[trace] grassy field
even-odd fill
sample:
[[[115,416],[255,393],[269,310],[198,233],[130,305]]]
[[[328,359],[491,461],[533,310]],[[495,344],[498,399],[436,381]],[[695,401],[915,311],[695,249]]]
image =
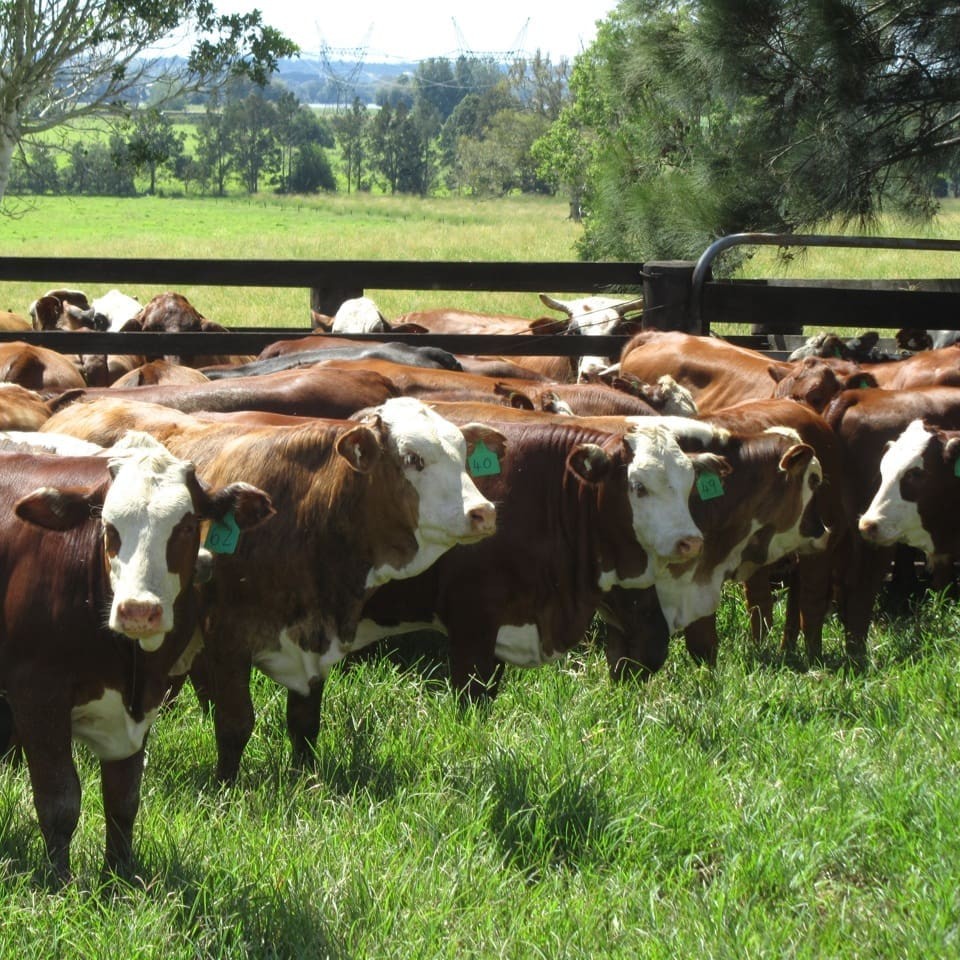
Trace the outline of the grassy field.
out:
[[[130,887],[99,883],[103,827],[97,765],[78,748],[85,802],[72,856],[77,881],[62,891],[48,887],[26,770],[0,767],[0,956],[28,958],[404,958],[449,957],[526,958],[923,958],[956,956],[960,947],[960,684],[957,663],[958,606],[935,597],[903,619],[880,618],[870,634],[870,665],[860,674],[842,670],[837,623],[827,622],[824,669],[808,672],[751,642],[738,591],[731,588],[720,611],[721,652],[716,669],[696,668],[676,642],[664,670],[645,685],[611,686],[597,637],[559,664],[530,671],[509,669],[500,696],[488,709],[459,710],[449,692],[442,656],[413,660],[409,650],[430,652],[429,644],[396,643],[408,655],[360,660],[334,672],[327,687],[316,772],[290,775],[281,690],[261,677],[255,683],[258,723],[236,787],[215,785],[213,731],[189,690],[159,719],[151,736],[136,842],[139,880]],[[333,198],[326,204],[171,201],[52,201],[3,224],[3,254],[136,256],[407,257],[570,260],[577,230],[558,203],[477,204]],[[305,291],[242,292],[261,313],[305,312]],[[236,307],[210,287],[185,292],[214,320]],[[7,283],[0,306],[22,307],[35,292]]]
[[[17,216],[0,221],[0,256],[87,256],[151,258],[371,259],[392,260],[575,261],[574,245],[581,228],[568,219],[566,203],[550,198],[520,197],[495,202],[358,195],[334,195],[308,198],[224,199],[134,198],[35,198],[17,210]],[[309,291],[301,289],[233,288],[185,285],[177,288],[207,317],[228,326],[309,326]],[[533,294],[367,290],[388,317],[434,306],[451,306],[537,317],[545,310]],[[63,281],[52,275],[47,283],[0,283],[0,308],[24,312],[35,297]],[[125,290],[143,302],[163,291],[142,287]],[[79,285],[95,297],[109,289],[109,284]]]

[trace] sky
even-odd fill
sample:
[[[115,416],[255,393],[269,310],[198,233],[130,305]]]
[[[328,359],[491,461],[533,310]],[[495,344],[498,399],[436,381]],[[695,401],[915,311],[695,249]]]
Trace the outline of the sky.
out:
[[[615,9],[618,0],[573,0],[567,4],[551,0],[417,0],[403,5],[396,0],[361,0],[357,2],[311,4],[308,0],[222,0],[215,5],[221,13],[244,12],[254,8],[261,9],[265,21],[295,41],[305,55],[316,54],[323,46],[333,58],[337,54],[366,47],[363,59],[368,62],[414,61],[432,57],[454,58],[462,52],[502,54],[511,51],[531,54],[538,48],[556,62],[562,55],[571,58],[589,45],[596,35],[595,23]]]

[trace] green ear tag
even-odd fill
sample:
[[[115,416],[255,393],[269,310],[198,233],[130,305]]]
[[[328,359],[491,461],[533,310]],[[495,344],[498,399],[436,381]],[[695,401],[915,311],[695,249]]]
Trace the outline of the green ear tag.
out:
[[[500,462],[495,452],[486,447],[482,440],[475,445],[473,454],[468,458],[468,468],[471,475],[477,477],[496,475],[501,472]]]
[[[872,387],[869,381],[864,378],[861,378],[858,384],[858,388],[863,389],[867,389]]]
[[[723,496],[724,492],[721,480],[717,474],[708,472],[700,474],[697,479],[696,484],[697,490],[701,500],[705,501]]]
[[[213,553],[226,554],[233,554],[237,547],[240,535],[240,531],[232,511],[229,511],[221,520],[211,523],[204,543],[205,547]]]
[[[960,477],[960,457],[955,461],[954,470],[954,474],[956,477]]]

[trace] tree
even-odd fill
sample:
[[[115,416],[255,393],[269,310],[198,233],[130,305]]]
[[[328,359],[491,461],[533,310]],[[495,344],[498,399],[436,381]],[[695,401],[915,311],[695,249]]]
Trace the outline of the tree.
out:
[[[259,189],[261,176],[266,172],[277,169],[279,165],[279,154],[274,133],[277,121],[277,108],[258,92],[252,92],[241,100],[228,102],[224,110],[224,130],[233,167],[241,178],[248,193],[256,193]]]
[[[334,117],[332,122],[337,143],[339,144],[347,181],[347,191],[349,194],[353,185],[359,190],[362,183],[362,175],[365,153],[365,133],[367,121],[367,107],[357,98],[355,98],[350,108]]]
[[[0,201],[5,193],[16,146],[62,124],[85,117],[126,114],[129,105],[154,83],[167,100],[222,82],[229,74],[244,74],[262,84],[276,68],[278,58],[295,54],[298,48],[273,28],[265,25],[258,10],[245,14],[219,15],[212,0],[2,0],[0,12]],[[180,31],[193,30],[199,38],[186,58],[161,57],[152,53]]]
[[[32,194],[41,195],[47,193],[58,194],[61,189],[61,178],[52,149],[46,144],[37,144],[21,155],[15,156],[11,171],[10,186],[11,192],[19,194]]]
[[[156,181],[158,167],[165,164],[175,165],[178,157],[183,155],[186,137],[184,133],[175,131],[173,125],[167,116],[153,106],[136,110],[129,125],[129,133],[127,138],[128,156],[139,173],[145,168],[149,179],[148,194],[152,195],[156,194]]]
[[[894,206],[922,216],[932,213],[931,184],[960,141],[960,13],[936,0],[890,0],[870,5],[854,0],[693,0],[666,4],[657,0],[622,0],[585,55],[594,67],[571,80],[575,98],[584,97],[595,109],[590,133],[600,142],[586,185],[587,228],[582,252],[592,257],[692,257],[717,235],[743,230],[787,231],[814,227],[828,218],[869,223],[883,209]]]
[[[230,145],[227,127],[218,101],[215,97],[208,104],[205,112],[196,125],[196,144],[195,149],[199,178],[206,186],[213,189],[218,196],[225,196],[227,178],[233,168],[229,150]]]
[[[289,190],[295,193],[314,193],[319,190],[336,191],[336,180],[329,160],[323,148],[315,143],[306,143],[298,146],[289,179]]]

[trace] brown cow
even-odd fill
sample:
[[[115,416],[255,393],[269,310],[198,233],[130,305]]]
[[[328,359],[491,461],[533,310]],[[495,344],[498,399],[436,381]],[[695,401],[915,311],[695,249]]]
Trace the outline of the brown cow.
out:
[[[951,430],[960,428],[960,388],[945,386],[898,390],[858,390],[846,391],[837,396],[823,414],[842,444],[845,463],[845,479],[855,517],[866,511],[880,487],[880,467],[887,444],[896,440],[913,420],[923,419],[929,425]],[[865,661],[867,636],[875,602],[894,555],[894,548],[883,541],[852,537],[850,555],[843,565],[840,592],[840,613],[847,635],[848,654],[857,662]]]
[[[619,372],[622,377],[632,376],[651,383],[665,373],[690,391],[700,413],[705,414],[746,400],[785,397],[805,402],[819,413],[836,393],[851,386],[877,386],[872,376],[851,362],[811,357],[792,362],[774,360],[758,352],[732,344],[722,339],[675,332],[646,331],[637,335],[623,349]]]
[[[234,780],[254,719],[248,680],[254,665],[288,688],[288,719],[297,763],[307,759],[317,735],[321,684],[331,667],[352,648],[363,602],[389,580],[415,576],[455,544],[489,536],[495,528],[495,510],[465,472],[465,457],[480,443],[502,456],[503,436],[476,423],[456,428],[413,398],[391,398],[360,421],[316,420],[291,426],[257,426],[247,422],[198,422],[175,412],[165,420],[163,409],[104,398],[89,404],[71,405],[48,422],[48,429],[103,443],[135,423],[157,434],[171,450],[192,459],[202,478],[214,483],[226,470],[268,490],[279,509],[276,522],[242,540],[234,553],[219,556],[205,594],[204,647],[212,678],[218,751],[217,776]]]
[[[507,436],[507,455],[477,482],[499,505],[498,531],[491,539],[473,546],[455,548],[419,577],[400,585],[387,585],[367,602],[360,631],[365,642],[416,629],[441,629],[449,636],[452,683],[472,699],[493,694],[504,662],[529,667],[557,659],[580,642],[598,606],[616,587],[640,588],[654,583],[668,565],[697,557],[704,543],[690,515],[688,500],[696,468],[719,469],[721,458],[682,454],[669,418],[605,418],[585,421],[469,404],[434,404],[449,419],[462,422],[480,414]],[[706,429],[690,422],[697,433]]]
[[[145,738],[193,632],[196,620],[192,580],[198,551],[200,518],[222,518],[228,511],[242,530],[257,524],[274,512],[265,493],[241,483],[213,491],[202,489],[190,464],[175,458],[153,439],[140,433],[115,446],[108,457],[70,457],[0,452],[0,573],[4,615],[0,624],[0,685],[29,768],[38,821],[55,875],[62,881],[69,877],[69,847],[80,814],[80,785],[71,754],[71,738],[85,743],[99,757],[106,828],[105,866],[114,872],[130,869],[133,824],[139,804]]]
[[[108,397],[156,403],[187,412],[207,411],[260,410],[286,414],[337,418],[348,416],[360,408],[376,405],[400,392],[391,382],[376,372],[360,369],[346,370],[311,367],[255,377],[193,384],[161,384],[154,386],[74,390],[51,402],[51,409],[57,410],[73,402]]]
[[[51,412],[44,399],[36,392],[23,387],[18,384],[3,382],[0,386],[0,430],[37,430],[49,417]]]
[[[73,388],[83,388],[85,384],[74,363],[67,357],[53,350],[35,345],[14,341],[0,344],[0,381],[14,383],[45,395],[54,395]]]

